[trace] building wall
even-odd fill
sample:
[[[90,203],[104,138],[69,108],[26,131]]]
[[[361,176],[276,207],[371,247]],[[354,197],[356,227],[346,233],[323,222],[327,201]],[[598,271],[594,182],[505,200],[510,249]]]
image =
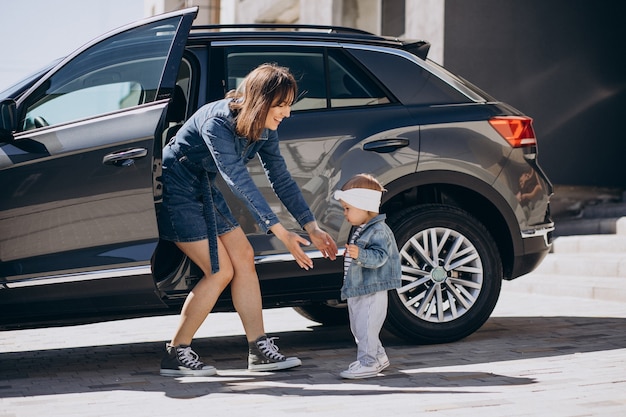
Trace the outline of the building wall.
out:
[[[581,186],[626,187],[626,166],[623,162],[626,140],[622,123],[626,115],[626,65],[621,57],[626,42],[625,3],[602,0],[550,0],[446,0],[445,17],[445,67],[480,86],[495,97],[512,105],[533,118],[539,145],[539,162],[555,184]]]
[[[194,24],[198,25],[217,24],[220,22],[221,0],[144,0],[144,10],[146,16],[151,16],[194,6],[198,6],[199,8],[197,17]]]

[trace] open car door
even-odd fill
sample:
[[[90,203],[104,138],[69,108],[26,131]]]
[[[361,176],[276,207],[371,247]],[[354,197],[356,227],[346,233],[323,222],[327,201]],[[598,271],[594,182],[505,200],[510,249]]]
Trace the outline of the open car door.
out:
[[[158,240],[153,187],[153,156],[155,140],[176,82],[176,77],[192,22],[198,12],[195,7],[150,18],[115,30],[89,43],[60,62],[16,100],[14,132],[11,139],[0,142],[0,305],[4,311],[2,321],[21,316],[39,314],[31,303],[35,300],[51,314],[49,302],[65,299],[58,307],[62,310],[111,311],[133,305],[144,309],[162,305],[155,293],[150,271],[150,258]],[[69,297],[84,300],[92,291],[95,298],[79,307],[67,302]]]

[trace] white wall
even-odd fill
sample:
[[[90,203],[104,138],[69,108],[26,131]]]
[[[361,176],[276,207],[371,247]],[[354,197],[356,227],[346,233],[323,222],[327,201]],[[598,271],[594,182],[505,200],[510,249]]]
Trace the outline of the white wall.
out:
[[[405,38],[425,40],[430,42],[431,46],[428,57],[439,64],[443,65],[444,47],[444,23],[445,0],[406,0],[406,6],[405,29]]]

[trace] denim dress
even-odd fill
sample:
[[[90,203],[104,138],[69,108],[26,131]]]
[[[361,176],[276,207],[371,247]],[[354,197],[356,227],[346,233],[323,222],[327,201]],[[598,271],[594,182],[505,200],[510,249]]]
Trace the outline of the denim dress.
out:
[[[163,201],[158,217],[159,232],[162,239],[177,242],[189,242],[208,239],[213,274],[219,270],[217,255],[217,236],[224,234],[239,226],[228,206],[224,197],[215,184],[216,175],[220,175],[236,196],[243,201],[262,230],[267,233],[272,226],[278,223],[278,219],[253,181],[245,165],[256,156],[260,158],[269,181],[277,196],[302,227],[315,219],[298,186],[289,173],[280,152],[277,132],[266,128],[258,141],[252,142],[236,134],[234,116],[228,105],[233,99],[223,99],[203,106],[184,124],[173,139],[164,147],[162,165]]]

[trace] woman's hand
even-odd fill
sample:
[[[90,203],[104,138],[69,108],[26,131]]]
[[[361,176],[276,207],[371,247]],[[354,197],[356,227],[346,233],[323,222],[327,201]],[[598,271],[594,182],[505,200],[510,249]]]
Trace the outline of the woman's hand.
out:
[[[316,222],[311,222],[303,226],[309,235],[309,237],[318,250],[320,251],[325,258],[329,258],[332,260],[336,259],[337,250],[337,246],[335,242],[329,234],[321,229],[319,227]]]
[[[278,239],[279,238],[293,256],[300,267],[306,270],[313,268],[313,260],[302,250],[302,246],[308,246],[312,243],[299,235],[286,229],[279,223],[271,227],[270,229]]]

